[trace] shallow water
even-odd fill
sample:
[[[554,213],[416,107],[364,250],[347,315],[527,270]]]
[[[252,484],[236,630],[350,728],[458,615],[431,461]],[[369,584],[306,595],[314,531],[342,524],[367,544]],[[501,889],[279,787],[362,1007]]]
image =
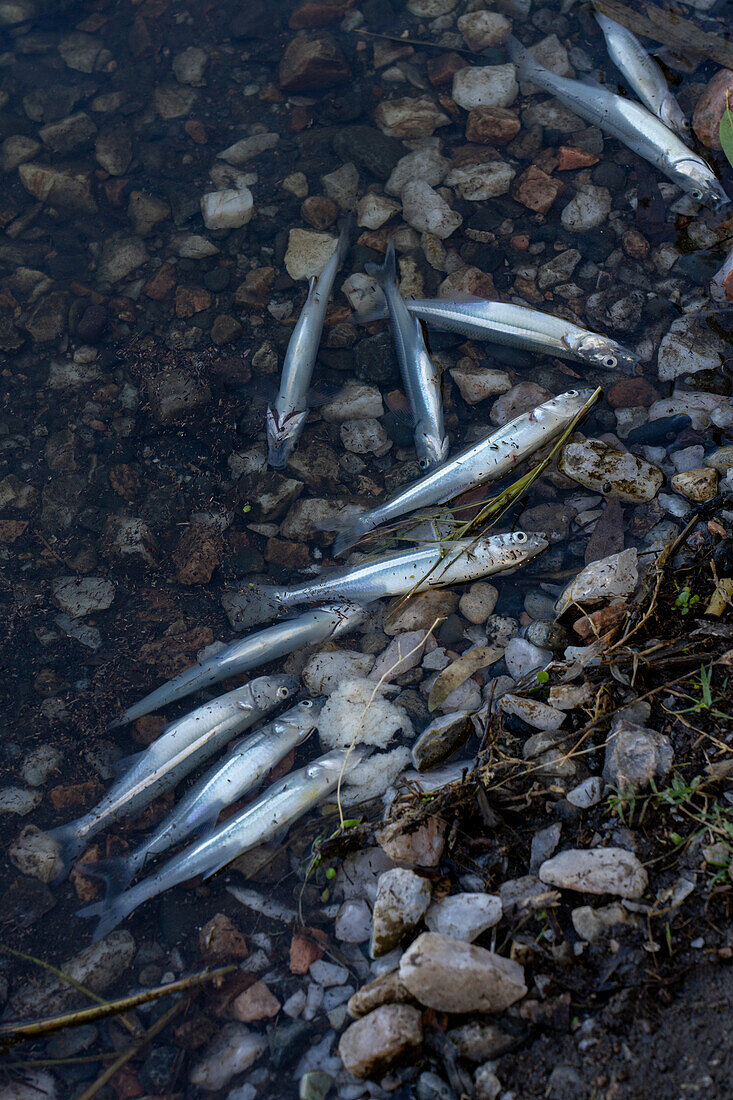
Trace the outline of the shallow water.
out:
[[[299,583],[329,556],[330,535],[312,521],[354,500],[371,505],[419,474],[388,328],[353,325],[342,282],[382,256],[389,234],[395,233],[404,295],[431,298],[448,276],[458,289],[496,295],[567,316],[636,350],[642,360],[634,378],[434,332],[430,347],[443,367],[446,423],[454,452],[488,430],[494,397],[469,405],[455,380],[477,363],[506,373],[508,385],[535,384],[522,408],[573,387],[602,384],[606,393],[580,430],[660,465],[668,481],[652,502],[609,505],[613,490],[589,491],[552,472],[503,523],[547,532],[553,545],[545,555],[509,578],[491,578],[499,592],[491,628],[518,631],[549,615],[549,601],[587,561],[631,545],[648,557],[690,516],[690,504],[669,489],[669,476],[696,467],[733,437],[725,422],[731,395],[730,315],[709,305],[707,285],[731,245],[733,214],[703,210],[622,145],[560,112],[538,125],[537,106],[548,97],[521,94],[511,108],[523,125],[515,139],[495,146],[466,142],[466,117],[438,73],[447,52],[467,49],[455,18],[473,5],[426,2],[425,9],[452,9],[436,20],[413,15],[396,0],[366,0],[361,4],[147,0],[130,4],[0,0],[0,363],[4,400],[0,420],[0,590],[6,713],[0,760],[2,775],[0,803],[6,889],[0,907],[8,945],[58,964],[88,944],[91,928],[71,916],[97,889],[80,875],[53,888],[16,870],[7,856],[22,827],[53,828],[90,808],[111,780],[115,761],[141,749],[161,726],[155,717],[111,735],[106,723],[213,643],[234,637],[225,594],[242,582]],[[265,470],[265,404],[307,289],[296,268],[294,229],[336,234],[338,220],[370,190],[380,197],[397,160],[422,143],[435,144],[454,166],[505,160],[517,173],[509,191],[480,202],[440,189],[463,222],[442,242],[405,225],[399,210],[378,230],[362,226],[336,284],[313,383],[328,396],[355,379],[369,387],[375,412],[362,427],[369,449],[316,406],[285,476]],[[202,967],[197,930],[217,912],[229,913],[256,953],[257,935],[280,1002],[303,984],[287,970],[288,929],[237,905],[220,877],[205,887],[178,889],[138,911],[124,926],[134,936],[139,955],[112,991],[118,994]],[[515,34],[527,43],[557,34],[575,71],[617,79],[585,7],[506,0]],[[284,49],[301,31],[334,37],[333,85],[282,91]],[[246,1080],[263,1096],[294,1095],[297,1058],[333,1027],[321,1011],[280,1061],[262,1062],[219,1094]],[[426,96],[445,114],[432,135],[408,120],[405,143],[378,130],[374,113],[386,99]],[[254,214],[240,229],[210,229],[202,221],[200,198],[236,182],[252,191]],[[298,892],[313,826],[267,868],[257,888],[291,905]],[[171,1072],[139,1077],[149,1095],[198,1095],[187,1081],[192,1041],[165,1033]],[[533,164],[562,185],[547,213],[536,213],[513,197],[516,179]],[[418,733],[428,722],[426,685],[438,664],[400,674],[398,698]],[[688,116],[718,66],[705,60],[690,71],[669,59],[669,77]],[[487,640],[454,606],[435,639],[452,656]],[[57,1096],[75,1097],[100,1074],[100,1061],[54,1069]],[[379,606],[365,627],[339,645],[379,655],[389,642]],[[563,211],[584,188],[607,212],[582,233]],[[113,853],[171,803],[168,798],[134,825],[100,838],[95,856]],[[79,616],[62,578],[102,578]],[[0,981],[16,991],[33,971],[0,955]],[[305,923],[324,924],[319,889],[303,892]],[[699,25],[719,31],[727,6],[721,1],[705,15],[683,5]],[[584,151],[586,164],[563,171],[552,154],[562,146]],[[257,137],[233,171],[218,155],[236,142]],[[95,1054],[117,1042],[114,1025],[103,1025],[89,1047]],[[681,334],[682,352],[656,357],[671,326]],[[719,152],[710,157],[732,195],[733,171]],[[294,653],[276,669],[300,673],[306,656]],[[29,770],[29,757],[50,746],[49,766]],[[405,45],[369,35],[406,36],[440,48]],[[506,64],[506,51],[488,48],[483,64]],[[673,413],[693,416],[663,428],[656,422]],[[297,760],[316,755],[311,741]]]

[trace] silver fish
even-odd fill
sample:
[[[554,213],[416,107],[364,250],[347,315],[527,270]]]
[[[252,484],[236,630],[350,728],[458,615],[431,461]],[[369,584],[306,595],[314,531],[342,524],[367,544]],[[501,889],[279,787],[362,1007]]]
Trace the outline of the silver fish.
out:
[[[545,444],[562,434],[588,401],[594,391],[588,390],[571,390],[545,402],[530,412],[522,414],[458,454],[447,463],[407,486],[388,501],[353,518],[340,520],[335,528],[339,533],[334,544],[334,553],[339,554],[366,533],[383,524],[391,522],[417,509],[442,504],[487,481],[501,478]]]
[[[684,138],[690,137],[690,127],[675,97],[669,88],[661,68],[645,49],[637,37],[628,29],[596,10],[595,17],[603,33],[609,55],[613,62],[643,103],[668,127]]]
[[[80,818],[51,832],[58,846],[66,868],[85,847],[92,837],[115,822],[136,815],[160,794],[169,789],[240,733],[265,717],[298,691],[298,679],[288,675],[262,677],[203,705],[169,725],[145,751],[131,758],[126,771],[97,806]]]
[[[414,432],[415,447],[421,469],[430,470],[440,465],[447,458],[449,441],[444,429],[440,373],[430,358],[419,320],[412,318],[397,286],[394,243],[390,238],[383,266],[368,263],[365,270],[376,279],[384,293],[391,322],[392,331],[404,386],[415,423]]]
[[[196,842],[171,859],[152,875],[116,897],[111,903],[101,902],[80,910],[78,916],[100,918],[93,937],[95,942],[106,935],[142,903],[181,883],[198,875],[211,876],[247,851],[272,839],[283,829],[301,817],[336,788],[343,770],[359,763],[365,754],[358,745],[350,754],[345,750],[336,750],[326,754],[267,789],[258,799],[222,824],[212,833]]]
[[[403,595],[415,589],[419,591],[474,581],[490,574],[516,567],[547,548],[547,540],[540,534],[519,532],[512,534],[501,534],[479,539],[459,539],[446,543],[428,543],[381,558],[369,560],[356,565],[326,571],[317,579],[289,589],[262,586],[261,590],[279,604],[287,607],[338,594],[366,602],[387,596]]]
[[[135,850],[126,856],[85,865],[85,871],[105,881],[108,886],[108,895],[118,893],[126,887],[145,864],[171,847],[179,844],[191,834],[212,830],[222,810],[251,790],[292,750],[304,743],[316,728],[320,706],[311,699],[305,699],[240,742],[189,790],[173,810]]]
[[[110,728],[122,726],[142,716],[223,680],[275,660],[298,649],[344,635],[365,621],[365,611],[359,605],[341,602],[325,604],[321,607],[311,609],[294,618],[274,624],[256,633],[236,640],[219,652],[185,670],[126,710],[122,716],[110,724]]]
[[[411,314],[425,321],[430,327],[458,333],[471,339],[524,349],[544,355],[551,355],[608,369],[635,366],[639,357],[613,339],[582,328],[563,318],[519,305],[466,296],[463,300],[445,299],[424,299],[406,300],[405,305]],[[379,294],[354,311],[355,320],[363,323],[387,317],[386,305],[382,306],[383,295]]]
[[[538,63],[514,36],[509,36],[506,45],[510,55],[524,77],[557,97],[577,114],[616,138],[663,173],[696,200],[716,208],[730,201],[710,166],[687,146],[658,118],[642,105],[613,93],[599,85],[558,76]]]
[[[311,279],[307,299],[290,339],[284,359],[279,391],[273,406],[267,408],[268,463],[276,469],[283,468],[295,448],[304,428],[308,413],[307,398],[322,332],[327,307],[336,275],[349,247],[352,219],[349,214],[342,229],[336,249],[318,278]]]

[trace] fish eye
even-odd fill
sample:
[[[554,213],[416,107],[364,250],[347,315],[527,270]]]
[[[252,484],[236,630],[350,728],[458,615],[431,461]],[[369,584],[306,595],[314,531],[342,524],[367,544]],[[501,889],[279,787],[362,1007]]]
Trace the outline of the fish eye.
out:
[[[419,465],[421,469],[425,469],[426,468],[428,464],[426,459],[425,458],[421,458],[420,460],[419,458]]]
[[[277,697],[280,699],[285,699],[289,697],[290,693],[289,688],[282,686],[277,689]]]
[[[526,542],[527,538],[527,534],[519,531],[516,535],[516,541],[521,543]]]
[[[604,360],[604,365],[608,368],[615,368],[617,365],[617,361],[616,357],[612,356],[607,356]]]
[[[698,201],[702,201],[704,197],[703,193],[701,189],[696,189],[691,192],[693,198]]]
[[[302,701],[302,706],[305,708],[312,708],[313,704],[313,700],[307,699]]]
[[[578,391],[576,390],[569,390],[571,391],[567,391],[567,396],[571,398],[577,397],[578,395]]]

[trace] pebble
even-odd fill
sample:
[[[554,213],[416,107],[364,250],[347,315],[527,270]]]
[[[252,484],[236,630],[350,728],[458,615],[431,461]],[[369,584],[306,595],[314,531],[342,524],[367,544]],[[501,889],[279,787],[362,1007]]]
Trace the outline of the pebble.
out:
[[[67,976],[99,995],[111,987],[126,973],[132,962],[136,948],[134,939],[128,931],[118,930],[112,932],[100,941],[85,948],[75,956],[61,963],[58,968]],[[26,983],[10,998],[15,1014],[20,1018],[48,1016],[63,1012],[81,1003],[87,1004],[86,998],[61,978],[51,975],[34,984]]]
[[[21,776],[26,784],[32,787],[41,786],[59,766],[63,759],[63,754],[59,748],[51,744],[45,744],[31,751],[25,758],[21,767]]]
[[[321,414],[324,420],[332,422],[341,422],[362,419],[379,418],[384,415],[381,392],[378,388],[364,383],[353,381],[346,384],[336,397],[321,407]]]
[[[701,503],[714,498],[718,491],[718,472],[714,469],[707,467],[684,471],[673,475],[670,482],[673,489],[687,499],[696,503]]]
[[[223,1088],[236,1075],[249,1068],[267,1048],[267,1039],[238,1022],[229,1022],[219,1029],[215,1038],[202,1058],[198,1060],[190,1072],[190,1080],[193,1085],[207,1092],[215,1092]]]
[[[719,135],[720,121],[726,109],[727,96],[733,96],[733,69],[720,69],[712,78],[697,101],[692,120],[692,127],[700,141],[708,148],[718,150],[722,148]]]
[[[549,859],[557,847],[561,837],[562,827],[561,822],[557,822],[536,832],[532,838],[530,857],[530,874],[536,874],[542,864]]]
[[[371,935],[371,911],[365,899],[355,898],[344,901],[339,910],[334,922],[334,935],[336,939],[342,942],[359,944],[367,942]]]
[[[418,772],[427,771],[438,766],[448,759],[470,739],[475,731],[469,715],[464,711],[451,713],[433,719],[418,738],[412,748],[412,761]]]
[[[345,450],[355,454],[374,454],[379,457],[384,455],[392,448],[392,442],[381,423],[375,418],[363,418],[341,422],[340,427],[340,437]]]
[[[630,791],[638,793],[648,789],[653,783],[662,781],[671,769],[674,757],[672,743],[667,735],[626,720],[617,718],[612,725],[606,744],[603,772],[603,778],[608,785],[623,793]]]
[[[406,183],[418,181],[426,184],[431,187],[436,187],[443,181],[450,168],[451,162],[440,154],[439,149],[431,145],[427,145],[400,158],[385,185],[385,191],[388,195],[401,196]]]
[[[577,808],[584,809],[590,808],[591,806],[599,804],[602,799],[604,785],[600,776],[591,776],[576,787],[566,793],[566,798],[569,803]]]
[[[59,1094],[54,1077],[48,1072],[44,1070],[37,1070],[29,1067],[23,1070],[23,1077],[0,1085],[0,1100],[38,1100],[39,1095],[45,1100],[58,1100]]]
[[[569,584],[558,598],[555,604],[556,614],[560,615],[574,603],[583,606],[615,597],[626,597],[633,593],[638,582],[637,555],[637,548],[630,548],[589,564]]]
[[[0,789],[0,814],[9,813],[24,817],[39,805],[43,797],[42,792],[19,787],[12,786]]]
[[[402,829],[398,823],[388,824],[377,833],[375,838],[386,856],[395,863],[427,868],[438,866],[443,851],[445,838],[445,822],[439,817],[431,817],[419,826],[408,831]]]
[[[236,997],[229,1008],[231,1016],[242,1023],[249,1023],[271,1018],[277,1015],[281,1008],[281,1004],[271,991],[264,981],[258,981]]]
[[[459,17],[457,21],[458,28],[470,50],[478,52],[488,47],[497,47],[503,45],[512,28],[512,24],[504,15],[495,12],[481,11],[473,11]]]
[[[693,374],[702,371],[719,371],[726,355],[726,343],[704,321],[692,316],[683,316],[673,321],[659,346],[657,369],[659,380],[664,381],[673,381],[680,376]]]
[[[442,240],[447,238],[461,225],[463,220],[460,214],[452,209],[441,195],[426,183],[418,180],[406,183],[402,191],[403,216],[410,226],[422,232],[428,232]]]
[[[425,924],[429,930],[454,939],[471,943],[489,928],[495,926],[501,919],[503,910],[501,900],[498,896],[480,893],[465,892],[446,897],[443,901],[431,903],[425,916]]]
[[[423,1039],[421,1013],[412,1006],[403,1004],[384,1004],[352,1023],[341,1036],[338,1047],[339,1054],[347,1071],[359,1078],[368,1078],[382,1073],[396,1063],[415,1058],[419,1055]]]
[[[493,1063],[479,1067],[474,1077],[475,1100],[497,1100],[502,1089],[501,1082],[494,1071],[495,1067]]]
[[[542,882],[559,888],[594,894],[610,894],[631,899],[640,898],[645,892],[648,882],[647,872],[636,856],[622,848],[611,847],[587,849],[569,849],[550,859],[540,867],[539,877]]]
[[[374,230],[379,229],[398,213],[401,209],[401,205],[385,196],[370,192],[361,198],[357,204],[357,219],[358,225]]]
[[[286,91],[299,93],[316,91],[346,83],[351,79],[351,72],[342,51],[330,34],[325,31],[291,39],[286,47],[279,66],[279,86]]]
[[[452,99],[465,110],[470,111],[480,106],[507,108],[511,106],[517,98],[519,90],[516,78],[516,70],[513,64],[479,67],[467,67],[458,71],[454,76],[452,88]]]
[[[407,933],[412,930],[425,914],[431,899],[431,886],[427,879],[408,869],[396,868],[380,874],[373,910],[373,924],[371,942],[371,957],[375,958],[386,954],[399,944]]]
[[[349,973],[347,969],[339,964],[333,963],[319,957],[311,963],[309,970],[310,975],[317,983],[325,988],[337,985],[342,985],[346,983],[349,977]]]
[[[97,207],[91,193],[91,179],[87,173],[75,173],[31,163],[21,163],[18,169],[20,180],[24,188],[36,198],[51,205],[61,207],[80,214],[96,212]]]
[[[459,609],[464,618],[475,624],[481,624],[487,621],[494,611],[498,598],[498,590],[491,583],[478,581],[471,584],[467,591],[459,599]]]
[[[301,1078],[299,1084],[299,1100],[325,1100],[333,1084],[333,1078],[327,1073],[316,1070],[305,1073]]]
[[[518,963],[471,944],[465,943],[435,932],[427,932],[419,936],[403,955],[399,967],[400,980],[413,996],[423,1005],[441,1011],[456,1013],[481,1012],[501,1012],[526,995],[527,988],[524,982],[524,970]]]
[[[530,411],[553,396],[550,391],[534,382],[521,382],[497,398],[490,411],[490,420],[493,425],[501,427],[522,413]]]
[[[562,725],[566,717],[566,713],[538,700],[508,693],[503,695],[499,701],[499,708],[503,713],[517,716],[533,728],[546,731],[556,730]]]
[[[65,576],[56,579],[51,586],[55,605],[75,619],[94,612],[104,610],[110,607],[114,598],[115,588],[113,583],[103,578],[70,576]]]
[[[574,481],[595,492],[601,493],[605,496],[614,497],[625,503],[642,503],[653,499],[664,482],[664,475],[661,469],[628,452],[620,451],[598,439],[587,439],[578,443],[571,442],[564,447],[558,460],[558,470]]]
[[[217,154],[217,158],[233,166],[238,167],[248,163],[263,153],[276,147],[280,140],[278,132],[254,134],[250,137],[238,141]]]
[[[385,136],[403,139],[415,139],[431,137],[435,129],[449,124],[451,120],[437,105],[429,95],[386,100],[379,104],[374,115],[375,122]]]
[[[320,274],[337,247],[337,238],[328,234],[296,228],[289,231],[288,245],[284,260],[286,269],[291,278],[296,281],[309,279]]]
[[[446,177],[445,184],[454,188],[463,199],[469,201],[484,201],[507,193],[516,174],[515,168],[503,161],[495,160],[484,163],[474,163],[452,169]]]
[[[201,210],[206,227],[213,230],[224,229],[236,229],[248,224],[254,214],[254,201],[251,191],[246,186],[238,189],[231,189],[208,193],[201,198]]]
[[[607,188],[588,184],[584,184],[561,212],[561,221],[563,226],[571,232],[584,233],[596,228],[605,222],[612,208],[612,202],[611,195]]]
[[[539,648],[523,638],[515,637],[508,642],[504,653],[504,659],[510,676],[515,680],[521,679],[533,670],[544,667],[553,659],[552,651]]]
[[[399,676],[420,664],[425,651],[426,635],[421,631],[405,632],[395,638],[380,655],[369,674],[368,678],[376,682],[380,681],[384,676],[388,681],[393,681]]]
[[[628,925],[634,922],[633,916],[617,901],[606,906],[595,908],[588,906],[579,907],[572,910],[570,916],[575,930],[579,937],[589,943],[594,942],[617,926]]]

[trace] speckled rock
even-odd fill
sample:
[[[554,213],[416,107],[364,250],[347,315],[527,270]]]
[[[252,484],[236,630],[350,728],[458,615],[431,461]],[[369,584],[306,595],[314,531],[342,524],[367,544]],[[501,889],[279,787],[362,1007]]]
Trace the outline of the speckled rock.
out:
[[[704,467],[674,474],[671,480],[672,489],[694,503],[701,503],[714,498],[718,490],[718,473],[715,469]]]
[[[523,969],[518,963],[476,946],[452,939],[438,933],[428,932],[419,936],[403,955],[399,967],[400,980],[420,1003],[440,1011],[457,1013],[478,1012],[501,1012],[524,996],[527,992]]]
[[[340,1039],[338,1049],[345,1068],[356,1077],[365,1078],[380,1074],[396,1063],[417,1057],[422,1045],[422,1030],[421,1013],[410,1005],[402,1004],[384,1004],[357,1020],[347,1028]]]
[[[516,99],[519,91],[516,76],[515,66],[511,64],[479,67],[468,67],[457,72],[453,80],[452,97],[459,106],[468,111],[472,110],[480,106],[499,107],[508,108]]]
[[[648,876],[646,870],[634,854],[621,848],[610,847],[587,849],[569,849],[547,861],[540,867],[539,877],[542,882],[559,888],[594,894],[610,894],[631,899],[640,898],[645,892],[648,882]]]
[[[563,474],[587,488],[626,503],[639,503],[653,500],[664,482],[664,474],[660,468],[629,452],[620,451],[598,439],[587,439],[582,442],[568,443],[563,449],[558,460],[558,468]]]
[[[371,954],[373,959],[386,954],[399,944],[406,934],[413,929],[425,914],[431,899],[431,888],[429,880],[406,868],[396,868],[380,874],[377,893],[373,909],[372,921]]]
[[[560,615],[574,603],[584,606],[600,601],[606,601],[614,597],[624,597],[632,594],[638,582],[637,553],[636,548],[631,548],[588,564],[566,587],[555,603],[556,614]]]

